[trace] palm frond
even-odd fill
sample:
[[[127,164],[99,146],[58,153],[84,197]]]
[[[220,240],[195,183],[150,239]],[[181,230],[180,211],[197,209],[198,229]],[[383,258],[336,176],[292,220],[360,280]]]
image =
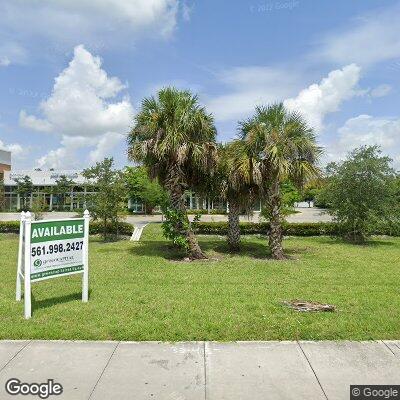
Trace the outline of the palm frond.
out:
[[[158,166],[160,182],[165,178],[165,171],[170,171],[175,165],[179,165],[179,171],[187,178],[188,183],[198,181],[199,177],[211,172],[212,167],[215,163],[216,152],[215,148],[216,130],[212,115],[207,113],[205,109],[198,104],[198,97],[185,90],[181,90],[171,87],[167,87],[160,90],[155,97],[146,98],[142,101],[141,108],[134,120],[134,124],[128,137],[128,158],[152,168],[155,162]]]
[[[272,105],[256,107],[254,117],[239,123],[239,137],[244,141],[249,153],[260,165],[260,171],[265,182],[274,179],[281,181],[294,176],[298,182],[307,177],[316,176],[318,172],[318,161],[322,153],[322,148],[318,146],[314,132],[300,113],[288,111],[282,103],[272,104]]]

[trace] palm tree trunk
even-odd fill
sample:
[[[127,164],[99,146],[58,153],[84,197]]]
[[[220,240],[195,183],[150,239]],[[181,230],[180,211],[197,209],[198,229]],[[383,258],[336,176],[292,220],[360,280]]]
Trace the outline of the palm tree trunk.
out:
[[[270,222],[269,241],[269,245],[272,257],[277,260],[281,260],[285,258],[282,245],[282,230],[280,210],[281,210],[281,196],[280,191],[279,182],[273,182],[268,191],[268,201],[270,209]]]
[[[227,239],[228,245],[231,251],[235,252],[239,251],[240,247],[240,233],[239,218],[240,208],[238,202],[230,198],[229,204],[228,225],[228,232]]]
[[[188,243],[189,250],[188,251],[190,260],[191,259],[197,259],[195,260],[202,259],[206,259],[208,258],[202,251],[198,243],[198,241],[189,224],[189,228],[186,231],[186,235]]]
[[[172,176],[170,176],[169,182],[174,182],[176,183],[170,186],[170,191],[171,201],[173,209],[183,214],[185,219],[186,224],[183,223],[183,221],[179,221],[175,228],[177,232],[186,237],[188,246],[188,255],[190,259],[206,259],[207,257],[202,251],[195,236],[188,219],[186,206],[185,201],[183,186],[178,183],[180,179],[177,179]]]

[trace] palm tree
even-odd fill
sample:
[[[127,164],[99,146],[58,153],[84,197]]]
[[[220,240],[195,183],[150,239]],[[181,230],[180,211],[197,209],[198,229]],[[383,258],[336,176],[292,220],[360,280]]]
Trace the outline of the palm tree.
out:
[[[216,131],[213,118],[205,109],[198,104],[198,98],[187,91],[183,91],[173,88],[164,88],[158,92],[156,97],[145,98],[142,102],[141,108],[135,119],[134,125],[128,137],[129,155],[131,159],[148,167],[152,178],[156,177],[169,194],[172,208],[183,216],[184,220],[176,224],[176,231],[186,237],[188,247],[189,257],[193,259],[206,258],[199,246],[187,218],[185,192],[189,189],[195,189],[213,169],[216,162]]]
[[[227,240],[230,250],[236,253],[240,248],[240,230],[239,221],[240,211],[243,210],[250,212],[253,203],[257,192],[257,185],[259,175],[256,166],[254,166],[253,161],[248,155],[243,141],[236,140],[219,148],[218,167],[218,177],[217,179],[221,194],[228,202],[229,207],[228,218],[228,229]]]
[[[289,111],[281,103],[262,107],[256,107],[255,115],[251,118],[239,123],[240,131],[239,135],[245,143],[247,150],[259,165],[262,181],[261,190],[266,201],[270,219],[269,244],[273,259],[285,259],[282,245],[282,217],[281,213],[282,199],[280,188],[281,183],[288,179],[298,186],[302,185],[306,180],[320,175],[317,163],[322,150],[317,144],[315,135],[312,128],[308,125],[301,113]]]

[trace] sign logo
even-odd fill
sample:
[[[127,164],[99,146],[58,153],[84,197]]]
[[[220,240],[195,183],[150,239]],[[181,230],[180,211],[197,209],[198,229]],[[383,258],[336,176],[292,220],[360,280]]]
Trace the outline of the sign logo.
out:
[[[42,261],[39,259],[38,259],[34,261],[34,267],[36,268],[40,268],[42,264]]]

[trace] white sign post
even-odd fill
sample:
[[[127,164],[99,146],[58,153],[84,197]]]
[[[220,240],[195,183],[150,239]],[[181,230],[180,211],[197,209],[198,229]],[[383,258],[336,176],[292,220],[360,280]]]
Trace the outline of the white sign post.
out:
[[[32,221],[30,212],[21,212],[18,260],[16,287],[16,300],[21,301],[21,292],[22,280],[24,280],[24,314],[26,319],[31,318],[31,283],[61,276],[82,273],[82,301],[87,303],[89,282],[88,275],[88,262],[89,224],[90,214],[86,209],[83,218],[54,220]]]

